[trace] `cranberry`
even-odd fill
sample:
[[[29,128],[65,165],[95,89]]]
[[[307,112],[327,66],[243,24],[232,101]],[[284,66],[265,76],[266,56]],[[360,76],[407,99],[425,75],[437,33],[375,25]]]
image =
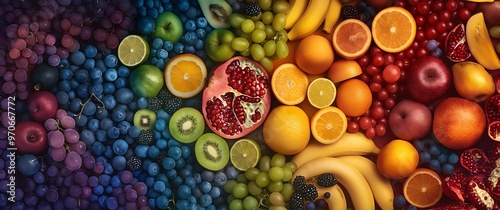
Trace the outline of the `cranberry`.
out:
[[[425,25],[426,20],[424,16],[422,15],[416,15],[418,16],[414,17],[416,25],[418,26],[416,27],[421,27]]]
[[[397,92],[399,89],[399,87],[397,83],[387,83],[389,84],[385,84],[387,85],[385,86],[388,93],[392,94],[393,93],[397,93]]]
[[[413,6],[417,6],[419,4],[420,0],[408,0],[408,3]]]
[[[428,27],[425,31],[425,35],[427,39],[427,40],[436,39],[438,35],[438,33],[434,27]]]
[[[360,126],[359,128],[359,124],[355,121],[349,121],[348,124],[347,128],[348,132],[354,133],[359,132]]]
[[[374,64],[370,64],[365,68],[365,72],[369,74],[371,76],[375,75],[379,73],[380,73],[380,72],[379,68],[373,65]]]
[[[437,22],[435,26],[436,30],[439,34],[445,33],[447,30],[447,25],[445,21],[440,20],[440,21]]]
[[[459,18],[463,21],[467,21],[471,16],[471,14],[470,10],[469,10],[466,8],[461,8],[458,12],[458,14]]]
[[[367,116],[364,116],[360,118],[358,122],[361,129],[365,130],[369,128],[370,126],[371,128],[371,118]]]
[[[446,10],[442,10],[439,14],[439,19],[445,21],[449,21],[451,17],[451,13],[450,12]]]
[[[376,97],[378,97],[376,98],[382,101],[385,101],[388,97],[389,99],[389,96],[387,90],[384,88],[378,92]]]
[[[372,57],[372,62],[373,66],[378,67],[382,66],[385,63],[384,58],[382,54],[377,54]]]
[[[438,12],[444,9],[444,3],[441,1],[433,1],[431,5],[431,10],[434,12]]]
[[[370,80],[370,75],[369,75],[365,72],[362,73],[362,74],[358,76],[359,79],[366,83],[368,83]]]
[[[373,119],[378,120],[382,119],[384,117],[385,113],[385,111],[383,107],[381,106],[373,106],[371,109],[371,115]]]
[[[375,128],[371,127],[369,128],[365,131],[365,135],[369,138],[373,138],[377,135],[376,134]]]
[[[424,1],[425,2],[420,2],[417,6],[417,10],[419,14],[426,15],[430,12],[430,7],[428,3]]]
[[[372,82],[376,82],[381,83],[383,82],[383,78],[381,74],[379,73],[380,74],[373,75],[371,79]]]
[[[383,52],[381,49],[376,46],[370,48],[370,52],[369,52],[371,57],[373,58],[375,55],[382,54]]]
[[[395,60],[394,55],[387,53],[384,56],[384,61],[385,61],[384,65],[386,66],[392,64],[394,64]]]
[[[373,82],[371,83],[370,83],[369,87],[371,91],[375,93],[379,92],[382,88],[381,84],[378,82]]]
[[[363,56],[357,59],[357,63],[362,67],[364,67],[368,65],[370,61],[370,59],[368,55],[363,55]]]
[[[413,58],[415,55],[415,53],[413,49],[409,48],[410,49],[407,49],[404,51],[406,59],[407,58]]]
[[[386,132],[386,126],[382,124],[377,124],[375,127],[375,131],[377,136],[384,136]]]
[[[423,29],[417,29],[415,39],[415,41],[422,41],[426,40],[425,33]]]
[[[466,8],[470,11],[474,11],[476,9],[477,5],[477,3],[473,2],[465,2],[465,8]]]
[[[455,11],[455,9],[456,11],[458,7],[458,3],[454,0],[448,0],[445,5],[446,10],[450,11],[451,12]]]
[[[387,109],[392,109],[396,104],[395,100],[393,98],[389,98],[385,100],[384,103],[384,107]]]
[[[439,18],[439,15],[437,13],[433,13],[428,16],[427,17],[427,23],[430,25],[434,25],[438,22]]]
[[[421,47],[417,50],[416,55],[418,57],[423,57],[427,55],[428,53],[428,49],[427,51],[426,47]]]

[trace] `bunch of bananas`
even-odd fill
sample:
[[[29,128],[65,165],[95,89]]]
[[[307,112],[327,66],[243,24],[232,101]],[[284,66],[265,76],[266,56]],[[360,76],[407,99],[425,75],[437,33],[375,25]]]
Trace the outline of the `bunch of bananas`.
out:
[[[479,12],[471,16],[466,25],[466,39],[471,53],[474,57],[478,63],[479,63],[489,70],[493,70],[500,69],[500,60],[497,55],[494,46],[491,41],[487,26],[485,22],[483,13]]]
[[[380,150],[373,142],[362,133],[345,133],[339,141],[333,144],[327,145],[316,142],[312,142],[303,150],[294,156],[291,161],[295,163],[298,168],[294,174],[292,180],[297,176],[304,176],[306,181],[325,173],[331,173],[335,175],[338,181],[346,190],[351,199],[355,209],[375,209],[375,202],[381,209],[388,210],[393,210],[394,192],[390,180],[379,173],[375,163],[365,156],[373,156],[378,154]],[[322,196],[325,192],[329,192],[331,196],[325,199],[332,210],[343,209],[347,209],[347,204],[346,197],[342,189],[337,185],[328,188],[317,186],[318,194]]]
[[[300,39],[312,34],[315,31],[323,24],[323,30],[328,33],[331,33],[340,16],[342,4],[339,0],[290,0],[290,8],[287,14],[285,28],[286,30],[290,30],[288,33],[288,39],[293,41]]]

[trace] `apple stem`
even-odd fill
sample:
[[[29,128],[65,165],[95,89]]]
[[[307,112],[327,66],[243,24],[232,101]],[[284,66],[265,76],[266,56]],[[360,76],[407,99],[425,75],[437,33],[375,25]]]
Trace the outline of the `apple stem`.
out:
[[[164,28],[166,31],[168,29],[171,23],[170,21]]]

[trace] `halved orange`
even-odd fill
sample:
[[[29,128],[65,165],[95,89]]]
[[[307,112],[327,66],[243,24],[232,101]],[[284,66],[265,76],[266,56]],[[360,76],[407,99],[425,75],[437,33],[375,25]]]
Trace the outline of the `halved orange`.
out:
[[[407,177],[403,185],[403,194],[407,201],[411,204],[418,208],[428,208],[434,205],[441,199],[442,195],[442,184],[440,176],[432,170],[427,168],[417,168],[411,175]]]
[[[307,97],[310,104],[319,109],[327,107],[333,104],[334,101],[336,97],[336,88],[334,84],[330,79],[326,78],[317,78],[312,81],[309,85],[307,91]]]
[[[373,20],[371,30],[373,39],[376,45],[381,49],[386,52],[395,53],[403,51],[407,49],[413,42],[415,38],[416,34],[416,24],[415,20],[409,11],[401,7],[393,6],[384,9],[377,13]]]
[[[372,36],[370,29],[365,23],[360,20],[356,19],[346,19],[339,23],[336,27],[333,33],[332,42],[334,50],[342,57],[348,59],[356,59],[360,57],[365,54],[368,50],[371,44]]]
[[[272,91],[275,96],[280,103],[287,105],[296,105],[302,102],[305,98],[308,85],[308,79],[307,74],[303,71],[296,65],[292,63],[285,63],[276,68],[273,73],[271,80],[271,85]]]
[[[332,106],[328,106],[330,107],[323,108],[317,111],[313,116],[311,120],[311,132],[314,138],[319,142],[325,144],[331,144],[337,142],[347,130],[347,121],[346,116],[339,108]]]
[[[327,75],[330,80],[332,80],[332,82],[337,83],[348,79],[353,78],[362,74],[362,69],[361,67],[356,60],[350,59],[341,59],[334,61],[332,65],[330,67]]]
[[[178,55],[170,59],[165,68],[164,74],[165,78],[165,82],[167,87],[172,94],[178,97],[183,98],[189,98],[194,96],[201,92],[201,91],[205,85],[207,76],[207,69],[202,59],[193,54],[187,53]]]

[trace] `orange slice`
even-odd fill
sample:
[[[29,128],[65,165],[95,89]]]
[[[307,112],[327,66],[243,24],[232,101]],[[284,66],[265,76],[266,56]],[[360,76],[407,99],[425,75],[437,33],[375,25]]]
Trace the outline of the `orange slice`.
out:
[[[415,20],[409,11],[401,7],[393,6],[394,7],[389,7],[382,10],[374,17],[372,24],[372,36],[375,43],[379,48],[387,52],[394,53],[400,52],[406,50],[413,42],[415,38],[416,34],[416,24]]]
[[[332,65],[331,65],[327,75],[330,80],[332,80],[332,82],[337,83],[348,79],[353,78],[362,74],[362,69],[361,67],[356,60],[346,59],[341,59],[334,61]]]
[[[280,103],[287,105],[296,105],[302,102],[305,98],[308,85],[308,78],[306,73],[301,70],[298,66],[292,63],[285,63],[276,68],[272,76],[271,82],[271,86],[273,93]]]
[[[333,82],[330,80],[326,78],[317,78],[310,83],[307,90],[307,97],[310,104],[319,109],[327,107],[333,104],[334,101],[336,96],[336,88]]]
[[[337,142],[347,130],[347,121],[346,116],[339,108],[332,106],[328,106],[330,107],[323,108],[317,111],[313,116],[311,120],[311,132],[314,138],[319,142],[325,144],[331,144]]]
[[[334,50],[342,57],[348,59],[356,59],[360,57],[365,54],[368,50],[371,44],[372,36],[370,29],[365,23],[360,20],[356,19],[346,19],[338,24],[333,33],[332,42]]]
[[[428,208],[434,205],[441,199],[442,195],[442,184],[440,176],[435,172],[430,169],[426,168],[419,168],[414,171],[405,181],[403,185],[403,192],[404,196],[408,202],[418,208]]]
[[[207,69],[202,59],[197,56],[193,54],[185,53],[187,54],[181,54],[174,57],[168,62],[165,68],[165,74],[164,72],[166,86],[172,94],[178,97],[185,98],[189,98],[194,96],[201,92],[201,91],[205,85],[207,76]]]

